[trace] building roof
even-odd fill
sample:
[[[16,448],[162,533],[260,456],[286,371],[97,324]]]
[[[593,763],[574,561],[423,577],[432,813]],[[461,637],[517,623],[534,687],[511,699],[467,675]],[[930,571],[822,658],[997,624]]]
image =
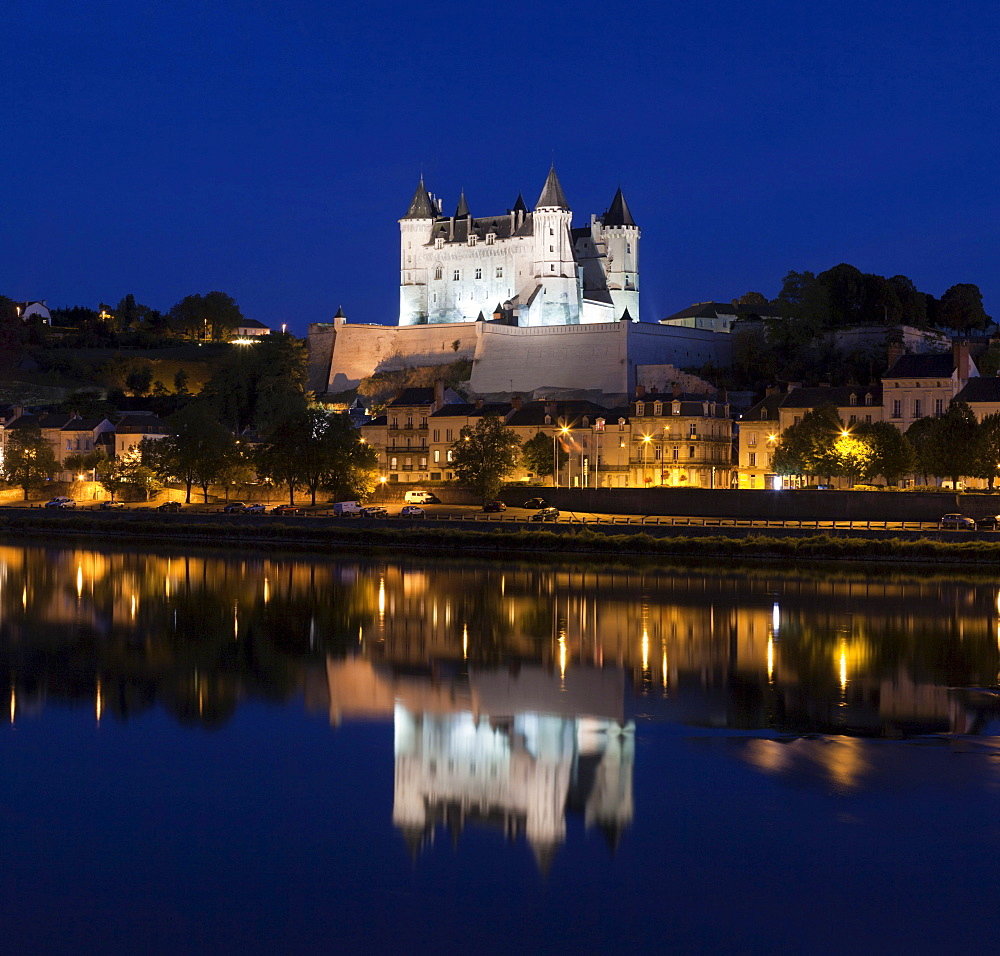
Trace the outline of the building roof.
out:
[[[549,172],[535,208],[544,207],[553,207],[570,210],[553,165]]]
[[[951,376],[955,369],[954,357],[952,352],[924,354],[905,354],[899,357],[889,370],[882,375],[883,380],[890,378],[947,378]]]
[[[572,426],[579,424],[583,417],[587,416],[591,423],[599,417],[611,420],[608,410],[601,406],[586,400],[573,400],[551,401],[538,400],[524,403],[521,408],[511,412],[506,424],[513,426],[544,426],[547,414],[552,418],[550,424],[565,423]]]
[[[237,328],[255,328],[268,329],[270,327],[255,319],[249,318],[245,318],[238,323]]]
[[[622,226],[637,227],[619,185],[611,205],[602,217],[602,221],[605,227]]]
[[[422,219],[435,218],[437,214],[425,187],[422,174],[419,183],[406,213],[403,218],[406,219]]]
[[[775,422],[778,418],[778,410],[784,395],[779,392],[774,392],[749,408],[742,417],[743,422],[770,420]]]
[[[70,421],[62,427],[62,431],[92,431],[98,427],[107,420],[103,418],[86,419],[78,418]]]
[[[655,417],[667,418],[673,416],[673,401],[680,401],[680,416],[697,417],[705,417],[705,403],[710,406],[714,405],[717,412],[724,413],[727,403],[710,396],[705,396],[682,393],[678,395],[671,393],[647,393],[642,396],[637,396],[632,404],[643,402],[644,406],[642,418]],[[660,415],[656,417],[654,411],[656,402],[661,403],[662,407]],[[722,417],[721,413],[710,417]]]
[[[411,387],[400,390],[400,393],[388,402],[386,406],[405,406],[432,405],[435,400],[434,387]]]
[[[960,401],[968,403],[995,403],[1000,402],[1000,377],[994,376],[971,377],[955,397],[955,401]]]
[[[457,208],[455,214],[455,218],[470,217],[469,209],[463,188],[461,192]]]
[[[813,409],[825,404],[830,404],[841,408],[851,406],[851,395],[855,396],[857,407],[866,406],[865,396],[871,394],[871,406],[882,406],[882,385],[872,385],[863,387],[858,386],[818,387],[799,387],[786,394],[781,402],[781,407]]]

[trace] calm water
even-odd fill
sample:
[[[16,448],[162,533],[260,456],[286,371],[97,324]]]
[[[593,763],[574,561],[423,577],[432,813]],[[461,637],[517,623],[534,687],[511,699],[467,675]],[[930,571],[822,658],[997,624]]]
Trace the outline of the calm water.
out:
[[[999,574],[991,579],[797,570],[586,567],[369,560],[0,546],[0,686],[9,705],[0,736],[0,932],[6,952],[705,952],[939,952],[996,945],[1000,832]]]

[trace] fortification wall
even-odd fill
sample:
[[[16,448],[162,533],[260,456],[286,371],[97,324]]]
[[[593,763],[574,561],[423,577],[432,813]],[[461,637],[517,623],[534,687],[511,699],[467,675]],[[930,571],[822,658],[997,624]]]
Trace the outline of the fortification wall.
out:
[[[699,367],[709,362],[722,366],[730,365],[732,353],[732,340],[730,335],[692,328],[645,323],[629,323],[629,356],[634,367],[642,365],[673,365],[679,367]],[[630,391],[634,390],[635,378],[630,381]]]
[[[334,325],[325,323],[311,323],[308,330],[308,362],[307,366],[308,382],[308,388],[318,394],[326,393],[328,385],[335,337]]]
[[[545,387],[586,390],[597,389],[609,394],[624,394],[628,373],[627,326],[619,323],[538,327],[485,326],[476,353],[471,382],[472,389],[478,394],[528,392]]]
[[[477,332],[476,323],[456,323],[397,327],[393,326],[339,324],[334,328],[334,340],[326,373],[327,391],[334,392],[355,388],[361,380],[379,371],[396,371],[405,367],[447,365],[463,359],[472,360],[476,351]],[[310,352],[313,347],[310,328]]]

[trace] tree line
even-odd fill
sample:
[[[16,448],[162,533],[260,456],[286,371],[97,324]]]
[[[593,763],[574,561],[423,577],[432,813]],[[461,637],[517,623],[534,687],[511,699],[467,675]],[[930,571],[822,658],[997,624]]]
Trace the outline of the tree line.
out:
[[[923,477],[925,485],[931,478],[950,479],[956,489],[961,478],[979,478],[987,481],[991,491],[1000,471],[1000,414],[994,413],[978,422],[970,407],[964,402],[952,402],[943,416],[918,418],[903,434],[889,422],[861,423],[845,426],[834,405],[826,404],[806,413],[799,422],[786,429],[775,444],[771,466],[776,474],[787,476],[840,477],[852,482],[870,482],[879,476],[890,486],[896,486],[903,477],[913,474]]]

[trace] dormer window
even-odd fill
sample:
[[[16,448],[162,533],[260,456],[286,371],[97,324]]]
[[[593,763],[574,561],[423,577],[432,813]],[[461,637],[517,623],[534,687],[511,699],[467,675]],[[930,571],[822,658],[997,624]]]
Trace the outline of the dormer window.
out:
[[[486,245],[493,245],[497,236],[493,233],[486,234]]]
[[[865,396],[865,406],[871,406],[873,402],[871,393],[867,393]]]
[[[768,418],[768,414],[766,409],[762,409],[761,412],[761,418],[762,420],[766,420]]]
[[[679,415],[681,410],[679,401],[674,401],[672,404],[672,414]]]
[[[641,417],[645,415],[645,406],[643,402],[636,402],[636,416]]]
[[[476,235],[470,235],[468,238],[468,246],[473,247],[477,244],[478,238]]]
[[[658,416],[662,415],[662,403],[658,401],[654,403],[654,415]]]
[[[851,393],[849,403],[852,407],[857,405],[857,397],[855,393]]]
[[[442,249],[444,242],[443,238],[439,238],[435,239],[435,249]]]

